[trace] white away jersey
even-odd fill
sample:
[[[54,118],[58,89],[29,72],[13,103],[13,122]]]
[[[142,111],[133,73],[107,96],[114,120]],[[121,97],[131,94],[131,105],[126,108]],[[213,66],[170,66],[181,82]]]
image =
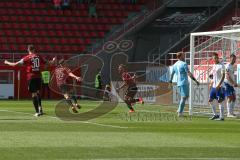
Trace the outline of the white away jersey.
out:
[[[228,74],[229,75],[231,79],[235,81],[234,78],[235,80],[234,75],[234,66],[231,64],[229,63],[225,65],[226,72],[225,70],[226,74]],[[229,83],[227,84],[234,85],[232,84],[227,80],[227,76],[225,76],[225,78],[224,82]]]
[[[212,69],[211,73],[213,76],[213,86],[211,87],[216,88],[220,81],[221,81],[222,75],[226,74],[225,73],[225,66],[221,63],[217,63],[219,64],[214,64]],[[221,87],[223,84],[222,82]]]

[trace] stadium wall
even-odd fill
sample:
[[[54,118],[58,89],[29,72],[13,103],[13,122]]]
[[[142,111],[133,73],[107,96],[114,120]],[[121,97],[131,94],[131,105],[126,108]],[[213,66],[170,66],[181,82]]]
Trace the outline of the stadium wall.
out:
[[[18,96],[21,99],[26,99],[31,98],[31,94],[28,91],[27,79],[26,74],[27,76],[26,68],[23,66],[14,67],[8,66],[0,66],[0,70],[9,70],[14,72],[14,97],[10,97],[8,98],[18,99]],[[55,93],[51,91],[51,98],[57,99],[61,98],[61,95]],[[18,79],[18,72],[20,72],[20,78],[18,82]],[[52,68],[49,70],[51,71],[54,69]],[[19,94],[18,92],[19,90]]]

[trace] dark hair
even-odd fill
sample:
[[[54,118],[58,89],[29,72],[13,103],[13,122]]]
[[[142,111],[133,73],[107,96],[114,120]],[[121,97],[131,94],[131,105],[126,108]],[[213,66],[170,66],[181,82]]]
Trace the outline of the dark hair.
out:
[[[218,53],[213,53],[212,57],[213,56],[216,57],[214,56],[218,57]]]
[[[231,58],[235,58],[237,56],[235,54],[231,54],[230,57]]]
[[[29,52],[35,52],[35,48],[34,45],[30,44],[32,45],[28,45],[28,47],[27,47]]]

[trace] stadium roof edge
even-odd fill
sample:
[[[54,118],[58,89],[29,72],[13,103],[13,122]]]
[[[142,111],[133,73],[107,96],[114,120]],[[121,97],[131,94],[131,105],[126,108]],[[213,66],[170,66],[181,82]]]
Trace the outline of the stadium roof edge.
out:
[[[172,2],[166,7],[216,7],[223,6],[227,0],[176,0]]]

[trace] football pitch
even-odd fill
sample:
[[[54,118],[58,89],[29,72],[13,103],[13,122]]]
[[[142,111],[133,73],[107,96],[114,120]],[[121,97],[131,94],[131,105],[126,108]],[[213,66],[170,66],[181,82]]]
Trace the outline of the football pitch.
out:
[[[175,114],[176,106],[144,105],[135,105],[136,113],[129,114],[125,104],[119,104],[113,111],[95,119],[83,122],[79,121],[63,121],[56,117],[55,112],[55,106],[58,101],[42,101],[45,115],[37,118],[33,116],[33,108],[30,100],[20,101],[10,101],[0,100],[0,160],[16,159],[20,160],[65,160],[88,159],[111,159],[120,160],[171,159],[240,159],[240,119],[225,119],[225,121],[211,121],[206,117],[190,117],[178,118]],[[100,102],[83,100],[79,102],[83,108],[79,112],[84,112],[93,109]]]

